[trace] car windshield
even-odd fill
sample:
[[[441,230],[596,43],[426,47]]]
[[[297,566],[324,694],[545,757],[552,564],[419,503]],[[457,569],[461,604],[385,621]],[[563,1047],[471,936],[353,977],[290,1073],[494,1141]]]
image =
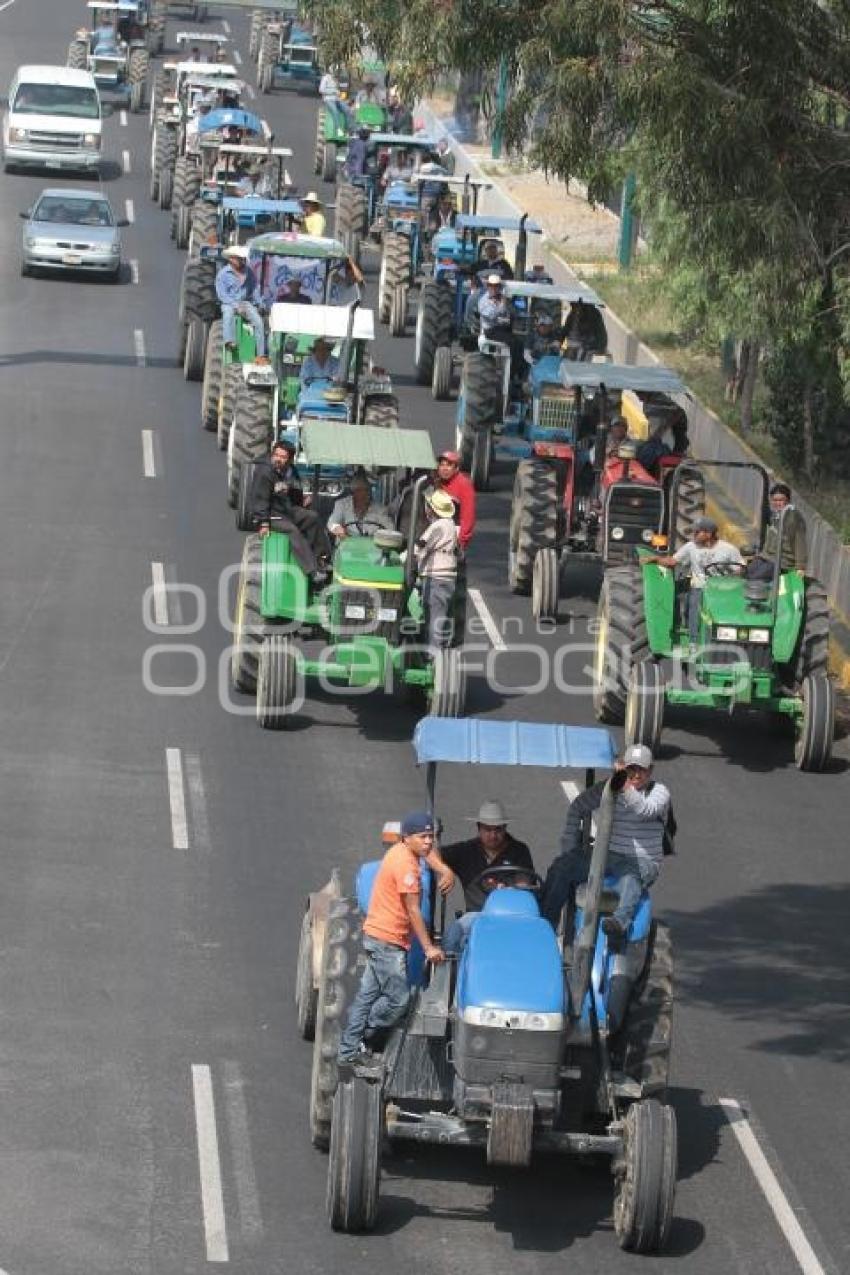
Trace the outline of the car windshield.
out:
[[[64,197],[60,195],[45,195],[39,201],[33,213],[33,221],[107,227],[115,225],[109,203],[105,199],[80,197]]]
[[[100,109],[97,91],[83,86],[39,83],[23,84],[19,87],[14,100],[13,111],[18,114],[70,116],[88,119],[100,119]]]

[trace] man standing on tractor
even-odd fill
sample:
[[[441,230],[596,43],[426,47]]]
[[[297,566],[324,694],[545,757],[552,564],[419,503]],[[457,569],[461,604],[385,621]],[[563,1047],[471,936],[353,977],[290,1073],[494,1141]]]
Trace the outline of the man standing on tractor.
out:
[[[456,874],[464,890],[465,913],[450,924],[445,934],[445,950],[458,955],[464,945],[470,929],[484,904],[487,892],[483,878],[486,869],[508,864],[529,869],[530,874],[535,871],[531,853],[527,844],[513,837],[507,830],[509,820],[500,801],[491,799],[483,802],[475,819],[477,836],[441,848],[442,859]]]
[[[295,445],[284,438],[274,443],[268,462],[258,465],[255,470],[251,495],[253,519],[261,538],[268,536],[272,529],[289,534],[293,552],[301,568],[317,584],[325,580],[325,568],[330,561],[331,545],[324,527],[317,514],[303,505],[304,496],[300,478],[294,465]]]
[[[476,519],[476,495],[474,485],[469,477],[460,470],[460,455],[457,451],[447,450],[440,453],[436,474],[436,487],[451,496],[456,508],[456,519],[459,528],[458,541],[460,553],[465,556],[475,531]]]
[[[641,744],[626,748],[622,761],[618,759],[610,782],[615,799],[606,870],[618,878],[618,906],[610,917],[602,918],[601,927],[611,939],[623,941],[634,918],[641,896],[657,880],[665,850],[665,837],[671,846],[675,830],[669,789],[652,779],[653,758],[650,750]],[[600,782],[583,791],[570,805],[558,855],[547,873],[541,900],[541,912],[557,930],[562,910],[577,885],[587,882],[591,858],[591,845],[583,835],[583,824],[600,805],[606,783]]]
[[[766,531],[762,556],[771,561],[776,557],[780,520],[783,530],[780,566],[781,571],[796,570],[805,573],[807,562],[807,532],[805,520],[792,503],[792,491],[786,483],[777,482],[770,487],[769,498],[771,514]]]
[[[744,561],[737,547],[719,538],[718,528],[714,519],[704,516],[695,520],[692,540],[683,543],[672,555],[645,555],[642,562],[654,562],[667,568],[682,566],[688,569],[690,577],[687,610],[689,638],[693,648],[698,642],[701,604],[707,569],[726,566],[733,574],[744,568]]]
[[[425,498],[427,527],[416,541],[414,547],[417,568],[421,583],[422,606],[427,627],[429,647],[433,650],[450,647],[453,627],[450,617],[452,601],[456,589],[458,529],[454,522],[455,506],[450,496],[443,491],[437,490]]]
[[[216,277],[216,293],[222,309],[223,333],[224,345],[232,349],[236,347],[235,332],[235,316],[239,314],[250,323],[255,336],[257,358],[265,357],[265,332],[262,316],[253,301],[257,293],[257,279],[247,261],[248,252],[245,247],[233,245],[224,249],[224,255],[227,264],[220,268]]]
[[[401,819],[401,839],[386,852],[374,881],[363,927],[363,945],[366,955],[366,964],[358,990],[352,1002],[338,1048],[337,1063],[343,1075],[349,1070],[380,1072],[381,1062],[372,1049],[382,1048],[388,1032],[404,1017],[409,1001],[407,959],[413,937],[418,940],[428,961],[437,964],[445,959],[443,951],[431,940],[421,909],[421,864],[424,859],[439,875],[441,892],[446,893],[452,886],[455,878],[442,861],[434,846],[435,826],[434,816],[427,812],[413,812]]]

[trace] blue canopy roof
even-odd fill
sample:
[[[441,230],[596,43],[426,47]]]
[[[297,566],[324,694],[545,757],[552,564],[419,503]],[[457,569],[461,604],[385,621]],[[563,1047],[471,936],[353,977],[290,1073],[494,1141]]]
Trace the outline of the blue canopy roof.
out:
[[[236,197],[226,197],[223,201],[223,207],[225,211],[234,211],[246,213],[280,213],[298,215],[303,211],[301,204],[298,200],[288,199],[278,200],[261,197],[247,196],[242,198]]]
[[[470,718],[460,719],[429,716],[420,720],[415,729],[413,741],[418,763],[438,762],[559,768],[611,769],[616,754],[614,740],[605,728]]]
[[[514,217],[502,217],[485,214],[460,214],[456,220],[456,228],[463,229],[502,230],[517,232],[521,229],[521,219]],[[542,233],[542,227],[529,218],[525,222],[525,230],[529,233]]]
[[[209,112],[206,116],[199,117],[198,132],[203,133],[217,131],[229,127],[237,127],[258,134],[262,133],[262,122],[256,115],[239,108],[223,108]],[[228,84],[224,81],[221,87],[226,90]]]

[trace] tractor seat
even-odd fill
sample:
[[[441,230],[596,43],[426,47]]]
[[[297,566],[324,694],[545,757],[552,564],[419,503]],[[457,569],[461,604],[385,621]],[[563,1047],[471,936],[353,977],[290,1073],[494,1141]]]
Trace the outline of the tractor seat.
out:
[[[405,543],[403,534],[399,531],[391,530],[380,530],[375,532],[372,538],[375,546],[383,552],[400,552]]]

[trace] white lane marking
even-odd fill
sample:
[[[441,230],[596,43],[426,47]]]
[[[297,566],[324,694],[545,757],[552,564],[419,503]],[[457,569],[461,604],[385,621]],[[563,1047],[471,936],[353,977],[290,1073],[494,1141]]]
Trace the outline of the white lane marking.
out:
[[[249,83],[250,84],[246,84],[246,93],[250,99],[254,99],[256,96],[253,86]]]
[[[131,275],[131,280],[133,284],[138,285],[140,281],[139,264],[138,260],[131,259],[129,263]]]
[[[185,790],[181,752],[176,748],[166,748],[166,756],[173,848],[177,850],[185,850],[189,849],[188,823],[185,798]]]
[[[146,366],[146,349],[144,333],[142,329],[134,329],[134,346],[136,357],[137,365],[141,367]]]
[[[490,641],[495,650],[507,649],[504,641],[499,632],[494,619],[480,591],[475,588],[468,588],[468,597],[473,604]]]
[[[163,563],[154,560],[151,564],[154,620],[157,627],[161,628],[169,626],[168,594]]]
[[[201,1195],[207,1258],[208,1262],[225,1262],[229,1260],[220,1163],[211,1073],[208,1065],[195,1064],[191,1066],[197,1139]]]
[[[578,786],[573,780],[566,780],[561,782],[561,786],[568,801],[571,805],[577,798],[580,791]]]
[[[242,61],[241,54],[238,49],[233,49],[233,60],[236,65],[241,65]]]
[[[223,1064],[225,1095],[225,1112],[227,1120],[233,1172],[242,1234],[246,1240],[257,1240],[262,1236],[263,1228],[256,1177],[253,1163],[244,1080],[238,1062],[226,1059]]]
[[[133,200],[128,197],[125,201],[126,219],[132,224],[135,220],[135,212]]]
[[[196,849],[207,850],[211,849],[211,839],[207,808],[204,782],[199,754],[189,753],[185,755],[184,764],[187,788],[192,819],[193,843]]]
[[[122,127],[127,127],[128,123],[128,118],[126,110],[120,110],[120,123]]]
[[[758,1183],[804,1275],[825,1275],[825,1270],[818,1259],[765,1155],[739,1102],[734,1099],[720,1097],[719,1102]]]
[[[224,19],[222,21],[222,27],[224,34],[231,35],[231,27],[228,20]]]
[[[15,0],[4,0],[4,3],[0,4],[0,12],[4,11],[10,7],[15,3]],[[0,1275],[4,1275],[4,1273],[0,1271]]]
[[[142,429],[142,443],[144,476],[147,478],[156,478],[156,473],[153,435],[153,431],[149,429]]]
[[[131,173],[131,159],[129,150],[122,150],[122,166],[124,174],[127,175]]]

